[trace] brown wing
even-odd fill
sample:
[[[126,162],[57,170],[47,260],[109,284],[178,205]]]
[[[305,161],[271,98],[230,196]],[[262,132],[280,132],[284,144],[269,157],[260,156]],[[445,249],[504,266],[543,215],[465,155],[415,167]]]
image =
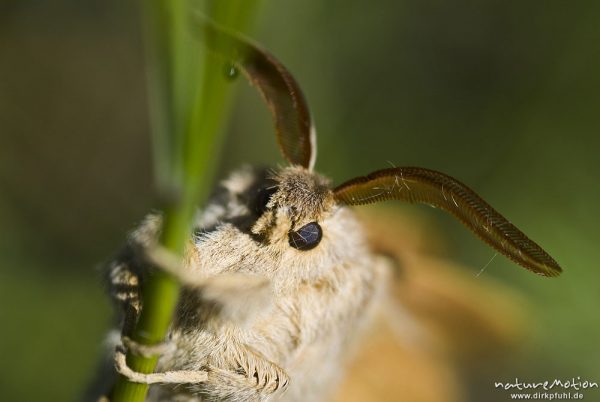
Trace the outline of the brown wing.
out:
[[[482,239],[498,251],[515,262],[536,273],[545,276],[557,276],[563,271],[554,259],[468,187],[451,177],[439,172],[427,169],[414,167],[402,167],[379,170],[363,177],[359,177],[348,181],[334,189],[335,198],[340,202],[349,205],[362,205],[391,199],[431,205],[451,213]]]
[[[290,163],[312,170],[316,156],[316,136],[307,103],[300,87],[289,71],[274,56],[250,41],[235,34],[230,33],[203,17],[197,18],[203,29],[203,37],[209,47],[242,72],[261,94],[271,112],[275,124],[277,141],[284,156]]]

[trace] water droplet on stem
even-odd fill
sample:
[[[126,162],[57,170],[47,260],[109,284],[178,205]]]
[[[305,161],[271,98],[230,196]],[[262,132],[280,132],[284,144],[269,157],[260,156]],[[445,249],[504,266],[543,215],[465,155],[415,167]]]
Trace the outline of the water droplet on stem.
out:
[[[225,64],[223,71],[225,78],[229,80],[233,80],[236,79],[239,74],[239,69],[232,63],[230,62]]]

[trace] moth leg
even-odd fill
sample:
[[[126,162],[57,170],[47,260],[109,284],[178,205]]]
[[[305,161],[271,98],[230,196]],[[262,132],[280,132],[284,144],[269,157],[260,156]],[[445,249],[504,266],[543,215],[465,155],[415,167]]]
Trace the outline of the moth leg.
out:
[[[116,348],[114,358],[115,370],[133,382],[150,385],[159,384],[176,386],[181,385],[187,386],[192,393],[198,393],[209,397],[208,400],[231,401],[262,401],[266,400],[275,393],[284,392],[289,383],[289,378],[283,369],[246,347],[241,347],[235,354],[237,367],[228,369],[216,366],[217,362],[207,365],[205,370],[185,370],[169,371],[146,374],[133,371],[126,363],[126,346],[132,347],[131,351],[140,354],[152,354],[163,353],[170,345],[161,344],[156,347],[148,347],[134,343],[126,338],[123,338],[124,343]]]
[[[290,381],[288,375],[282,368],[255,352],[244,346],[235,348],[234,364],[238,364],[236,368],[224,368],[208,364],[208,380],[198,388],[202,394],[209,396],[209,400],[238,401],[262,401],[267,400],[274,394],[284,393]]]
[[[159,215],[154,214],[147,216],[139,227],[129,235],[126,246],[119,252],[114,260],[107,264],[105,276],[110,294],[116,306],[116,310],[121,321],[123,335],[130,335],[142,309],[141,293],[144,281],[150,270],[156,267],[172,274],[184,282],[183,277],[184,272],[182,259],[160,247],[157,241],[162,221]]]
[[[108,264],[107,280],[109,292],[115,305],[117,314],[121,324],[122,334],[131,334],[141,308],[141,267],[136,266],[136,262],[131,254],[131,250],[125,249],[118,258]]]
[[[289,378],[283,369],[254,352],[246,350],[247,355],[239,359],[240,367],[236,370],[228,370],[213,366],[209,366],[207,370],[181,370],[147,374],[136,372],[127,366],[125,349],[122,345],[115,350],[115,370],[133,382],[150,385],[155,384],[196,385],[205,393],[222,400],[226,400],[234,394],[238,400],[256,401],[263,400],[272,394],[279,391],[283,392],[289,384]],[[157,348],[135,345],[136,351],[145,354],[163,353],[165,345],[161,345]],[[132,346],[130,339],[126,343]]]
[[[153,373],[147,374],[136,372],[127,366],[125,353],[121,350],[117,350],[115,354],[115,365],[117,372],[129,379],[130,381],[149,385],[152,384],[191,384],[200,383],[206,381],[208,376],[206,371],[189,371],[185,370],[175,371],[168,371],[160,373]]]
[[[143,243],[138,243],[139,239],[134,234],[128,245],[123,249],[115,259],[108,264],[107,280],[110,293],[123,320],[124,334],[129,334],[142,308],[141,294],[144,278],[151,267],[157,267],[175,276],[184,284],[192,281],[186,276],[181,259],[164,249],[155,242]]]
[[[115,367],[117,372],[123,375],[133,382],[147,384],[194,384],[203,382],[207,380],[208,376],[206,371],[193,371],[189,370],[167,371],[159,373],[153,373],[147,374],[134,371],[127,365],[126,358],[126,348],[130,349],[136,354],[147,356],[162,354],[168,349],[169,345],[165,344],[160,344],[152,346],[141,345],[134,342],[128,338],[124,337],[123,344],[116,348],[114,358]]]
[[[289,383],[289,378],[286,372],[276,364],[265,358],[258,353],[246,347],[244,351],[243,358],[238,360],[248,379],[255,383],[255,387],[265,393],[273,393],[279,390],[285,390]]]

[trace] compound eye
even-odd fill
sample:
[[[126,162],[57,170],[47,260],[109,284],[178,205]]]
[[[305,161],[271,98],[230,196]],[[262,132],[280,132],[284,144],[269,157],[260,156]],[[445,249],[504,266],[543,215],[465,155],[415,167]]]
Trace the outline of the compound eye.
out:
[[[303,251],[312,249],[317,246],[320,242],[322,238],[322,230],[320,226],[317,222],[311,222],[296,231],[289,231],[289,242],[290,246]]]
[[[255,203],[255,210],[260,216],[267,210],[267,205],[271,199],[272,195],[277,192],[278,188],[276,185],[271,187],[261,188],[258,192]]]

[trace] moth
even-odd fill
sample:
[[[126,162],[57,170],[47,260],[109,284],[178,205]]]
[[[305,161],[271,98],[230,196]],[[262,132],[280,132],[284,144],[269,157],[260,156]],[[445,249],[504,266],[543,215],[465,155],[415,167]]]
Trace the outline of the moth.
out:
[[[270,53],[248,40],[205,21],[202,26],[203,39],[211,51],[220,54],[237,68],[260,93],[273,117],[277,143],[289,166],[278,169],[244,168],[234,172],[222,182],[205,207],[198,212],[182,264],[170,264],[169,256],[161,254],[156,242],[161,226],[160,215],[151,215],[130,235],[126,248],[108,265],[107,274],[110,291],[120,317],[120,328],[114,337],[116,370],[133,381],[151,384],[148,401],[326,401],[344,374],[344,366],[391,280],[389,260],[373,252],[368,243],[362,225],[353,213],[352,206],[395,200],[431,205],[450,213],[481,239],[503,255],[536,274],[551,277],[561,274],[561,268],[555,260],[467,186],[446,174],[420,167],[397,167],[384,169],[335,185],[314,170],[316,155],[316,133],[303,92],[291,73]],[[123,349],[128,348],[135,353],[147,352],[127,338],[143,307],[140,296],[150,271],[148,261],[172,271],[184,284],[175,316],[154,374],[134,373],[125,363]],[[110,398],[110,379],[104,392]]]

